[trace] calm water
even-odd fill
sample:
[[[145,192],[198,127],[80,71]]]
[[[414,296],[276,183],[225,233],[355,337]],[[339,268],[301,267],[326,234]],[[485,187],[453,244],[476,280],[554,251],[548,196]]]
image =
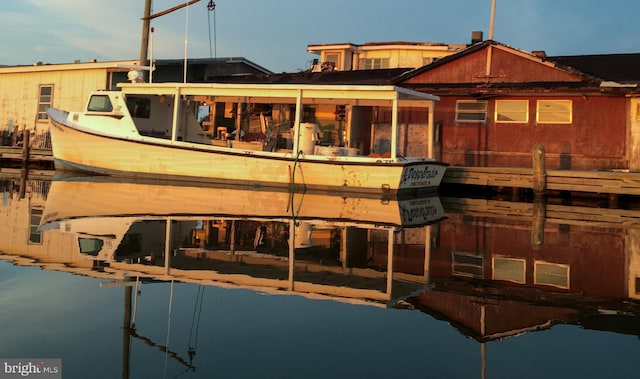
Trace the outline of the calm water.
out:
[[[639,259],[637,230],[630,226],[548,218],[559,209],[548,206],[542,235],[536,228],[541,220],[521,215],[527,203],[463,202],[437,197],[410,203],[387,201],[347,201],[338,197],[279,200],[281,194],[239,190],[228,193],[222,189],[77,182],[30,182],[23,199],[16,183],[5,181],[3,187],[0,246],[0,358],[61,358],[64,378],[248,378],[258,377],[291,378],[364,377],[495,378],[638,377],[637,359],[640,355]],[[296,209],[296,233],[291,233],[277,206]],[[295,237],[298,248],[294,253],[289,244]],[[444,204],[444,220],[437,205]]]

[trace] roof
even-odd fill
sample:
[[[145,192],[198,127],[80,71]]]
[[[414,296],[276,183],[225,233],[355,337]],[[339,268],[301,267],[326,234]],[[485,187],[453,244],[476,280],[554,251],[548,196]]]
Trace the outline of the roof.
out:
[[[560,64],[571,67],[583,73],[597,77],[604,80],[613,81],[621,83],[640,83],[640,53],[632,53],[628,54],[608,54],[547,57],[547,60]]]
[[[312,72],[308,71],[293,73],[289,73],[258,75],[243,75],[214,77],[209,78],[209,82],[224,83],[281,84],[332,84],[355,85],[385,85],[394,84],[397,77],[413,69],[409,68],[396,68],[394,69],[356,70],[344,71],[332,71]]]
[[[271,71],[243,57],[221,57],[219,58],[189,58],[187,62],[190,65],[224,66],[232,64],[240,64],[245,65],[255,70],[269,75]],[[156,66],[162,66],[175,65],[184,66],[184,59],[154,59]]]
[[[565,88],[586,87],[613,86],[617,83],[630,85],[640,83],[640,54],[608,54],[548,57],[541,54],[524,51],[493,40],[484,40],[453,54],[438,59],[432,63],[402,74],[396,83],[401,83],[415,76],[460,58],[491,46],[505,50],[521,56],[572,74],[581,78],[581,83],[536,82],[534,78],[526,85],[530,87],[551,88]],[[521,87],[523,83],[491,83],[491,87]],[[451,87],[453,83],[449,83],[446,87]],[[429,87],[437,87],[443,85],[433,85]],[[457,83],[464,86],[469,84]]]
[[[485,40],[471,45],[466,48],[455,53],[438,59],[430,64],[417,68],[411,72],[405,73],[402,78],[397,78],[400,80],[404,80],[421,73],[446,64],[449,62],[459,59],[464,56],[484,49],[489,46],[493,46],[499,48],[509,51],[532,60],[538,61],[541,63],[549,65],[560,65],[560,64],[544,58],[532,53],[492,40]],[[586,73],[579,71],[571,67],[567,66],[558,68],[572,72],[577,75],[583,76],[585,80],[592,80]]]
[[[0,66],[0,73],[24,73],[33,72],[56,71],[86,70],[105,69],[113,71],[121,71],[125,72],[130,70],[135,67],[138,67],[138,60],[125,60],[121,61],[111,61],[99,62],[95,61],[58,64],[53,64],[38,62],[32,65]]]
[[[343,104],[351,103],[361,105],[387,105],[394,100],[404,101],[402,106],[424,106],[424,101],[438,101],[439,97],[430,94],[388,84],[384,85],[374,84],[351,84],[337,83],[329,84],[325,82],[313,84],[309,83],[304,84],[275,82],[259,83],[254,82],[246,83],[223,83],[219,82],[211,83],[122,83],[118,84],[123,94],[149,94],[156,95],[167,94],[215,96],[217,100],[222,99],[228,99],[223,101],[235,101],[240,98],[268,99],[272,102],[283,99],[294,100],[299,97],[306,101],[324,100],[337,101]]]

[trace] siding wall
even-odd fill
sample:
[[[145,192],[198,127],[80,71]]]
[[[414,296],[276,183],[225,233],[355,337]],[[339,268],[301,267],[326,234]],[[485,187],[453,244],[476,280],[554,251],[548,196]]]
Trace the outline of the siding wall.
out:
[[[104,68],[94,70],[38,71],[34,72],[4,73],[0,74],[0,80],[2,84],[0,88],[0,130],[9,130],[9,125],[13,125],[14,131],[26,129],[41,131],[48,130],[49,124],[48,120],[36,121],[39,98],[39,85],[54,85],[52,102],[54,107],[66,110],[79,110],[85,105],[89,91],[107,88],[107,72]]]
[[[536,124],[536,100],[553,98],[546,96],[514,96],[507,99],[529,100],[529,123],[495,123],[494,118],[495,103],[500,96],[487,101],[487,122],[455,122],[455,113],[457,97],[444,97],[436,104],[435,122],[442,124],[442,153],[444,161],[454,165],[483,166],[532,167],[531,151],[534,145],[541,144],[545,145],[547,169],[621,169],[628,168],[626,115],[627,101],[624,97],[578,96],[557,96],[552,99],[572,100],[573,110],[573,122],[569,124]]]

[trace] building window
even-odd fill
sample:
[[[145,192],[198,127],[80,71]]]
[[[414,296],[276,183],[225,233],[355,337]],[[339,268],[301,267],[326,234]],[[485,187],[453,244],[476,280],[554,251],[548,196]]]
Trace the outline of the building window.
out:
[[[529,114],[528,104],[528,100],[496,100],[495,121],[499,123],[527,123]]]
[[[550,123],[569,124],[572,122],[572,100],[538,100],[537,105],[536,119],[537,123],[544,124]]]
[[[53,89],[53,85],[40,85],[39,90],[39,95],[37,117],[37,121],[43,121],[48,120],[47,108],[52,106]]]
[[[361,69],[378,69],[389,68],[389,58],[362,58],[359,65]]]
[[[507,258],[497,257],[493,259],[493,280],[503,280],[523,284],[526,282],[525,275],[526,263],[524,259]]]
[[[485,257],[469,253],[461,252],[453,252],[452,261],[452,273],[455,275],[471,277],[476,278],[483,278],[484,270],[484,258]]]
[[[456,121],[461,122],[482,122],[486,121],[487,107],[487,101],[459,100],[456,103]]]
[[[535,284],[545,285],[568,289],[569,287],[569,265],[557,264],[540,261],[535,261],[535,271],[534,276],[535,280]]]
[[[436,59],[437,58],[431,57],[423,57],[422,60],[422,65],[424,66],[433,63]]]
[[[30,244],[42,244],[42,232],[38,230],[40,223],[42,218],[43,210],[38,208],[31,208],[30,211],[29,239]]]
[[[328,63],[332,63],[334,68],[337,69],[341,69],[341,65],[339,64],[340,60],[340,53],[325,53],[325,58],[323,63],[327,64]]]

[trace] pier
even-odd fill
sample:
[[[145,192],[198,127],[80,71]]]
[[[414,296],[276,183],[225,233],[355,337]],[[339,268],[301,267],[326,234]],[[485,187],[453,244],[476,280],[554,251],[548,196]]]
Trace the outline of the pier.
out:
[[[548,170],[544,168],[544,149],[534,148],[532,168],[494,167],[448,166],[442,183],[446,186],[454,186],[461,185],[494,188],[499,190],[512,189],[532,190],[536,193],[544,193],[550,191],[582,192],[596,194],[627,195],[640,195],[640,172],[631,172],[622,170],[596,171],[561,170]],[[48,179],[52,177],[54,168],[52,149],[26,148],[28,141],[23,141],[22,146],[0,146],[0,174],[4,177],[10,177],[19,178],[25,174],[31,179]]]
[[[625,195],[640,195],[640,172],[600,171],[551,170],[547,170],[545,175],[546,183],[545,190],[550,191],[565,191]],[[480,186],[500,188],[534,189],[535,170],[531,168],[484,167],[448,166],[442,184]]]

